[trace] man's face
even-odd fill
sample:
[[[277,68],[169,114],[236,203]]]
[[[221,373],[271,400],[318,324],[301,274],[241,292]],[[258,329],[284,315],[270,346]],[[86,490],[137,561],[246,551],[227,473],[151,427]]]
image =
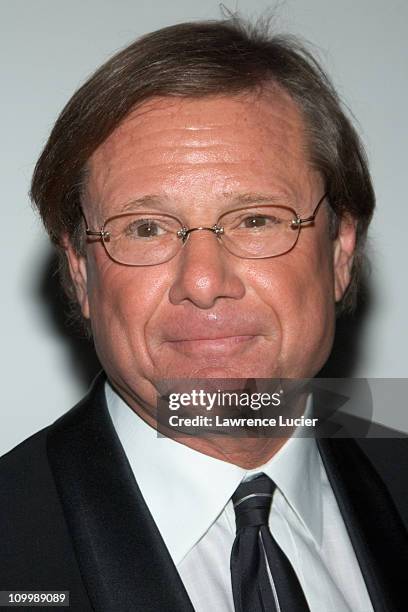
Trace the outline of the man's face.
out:
[[[182,250],[169,262],[149,267],[132,267],[120,265],[109,258],[100,242],[88,243],[86,260],[77,257],[69,246],[67,251],[75,284],[84,315],[90,318],[98,355],[111,380],[129,397],[154,401],[156,381],[165,378],[231,378],[311,377],[323,366],[331,347],[334,330],[334,302],[341,297],[348,283],[354,239],[354,225],[343,223],[339,237],[334,242],[329,238],[327,210],[325,206],[318,213],[315,225],[302,229],[296,247],[290,252],[275,258],[253,260],[238,258],[228,252],[212,232],[202,231],[192,233]],[[237,207],[240,198],[263,195],[288,203],[303,217],[310,216],[324,192],[322,180],[309,163],[303,122],[295,104],[284,92],[271,90],[260,95],[190,99],[160,98],[147,102],[132,113],[92,156],[84,208],[90,228],[99,229],[106,218],[119,213],[134,200],[154,195],[146,209],[177,216],[186,227],[213,226],[222,213]]]

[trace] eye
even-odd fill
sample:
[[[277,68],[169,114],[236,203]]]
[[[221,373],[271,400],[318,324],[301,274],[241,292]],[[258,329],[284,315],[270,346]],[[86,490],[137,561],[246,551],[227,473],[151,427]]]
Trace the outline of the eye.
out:
[[[253,214],[246,217],[241,223],[244,228],[252,229],[256,229],[266,227],[271,227],[280,223],[280,219],[274,216],[269,215],[257,214]]]
[[[151,238],[159,236],[164,234],[165,230],[160,226],[158,222],[152,219],[138,219],[129,224],[125,229],[125,235],[134,238]]]

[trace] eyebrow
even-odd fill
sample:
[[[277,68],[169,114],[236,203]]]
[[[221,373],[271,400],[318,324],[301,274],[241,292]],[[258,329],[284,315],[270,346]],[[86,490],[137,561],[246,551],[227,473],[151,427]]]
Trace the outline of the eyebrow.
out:
[[[238,204],[238,206],[250,204],[257,204],[268,203],[286,205],[293,205],[293,200],[287,196],[283,194],[246,193],[245,193],[244,194],[240,194],[231,198],[231,201],[234,206]]]
[[[136,208],[140,208],[146,206],[165,204],[169,203],[169,198],[166,196],[161,196],[153,194],[148,194],[135,199],[134,199],[119,206],[119,212],[126,212],[131,211]]]
[[[234,208],[252,204],[273,203],[284,205],[293,205],[293,201],[288,196],[281,194],[268,194],[256,192],[245,193],[236,195],[230,192],[222,193],[223,198],[228,204],[228,208]],[[171,202],[171,198],[165,195],[148,194],[134,199],[119,206],[118,213],[132,211],[137,208],[142,208],[148,206],[157,206],[161,207],[166,206]]]

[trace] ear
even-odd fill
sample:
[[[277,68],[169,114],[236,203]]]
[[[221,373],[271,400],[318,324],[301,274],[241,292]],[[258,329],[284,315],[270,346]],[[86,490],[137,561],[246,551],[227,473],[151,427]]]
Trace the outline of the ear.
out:
[[[344,217],[340,223],[337,236],[333,243],[334,263],[334,282],[335,298],[336,302],[341,300],[350,282],[353,261],[356,242],[356,221],[349,217]]]
[[[72,244],[68,236],[64,236],[63,241],[63,245],[67,259],[71,278],[74,286],[78,302],[81,308],[83,316],[88,319],[90,318],[90,314],[88,298],[87,281],[86,259],[78,253]]]

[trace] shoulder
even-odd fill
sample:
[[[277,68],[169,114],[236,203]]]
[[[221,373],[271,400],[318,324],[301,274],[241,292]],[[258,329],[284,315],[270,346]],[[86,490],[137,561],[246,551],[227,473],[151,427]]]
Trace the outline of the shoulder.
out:
[[[29,438],[0,459],[0,489],[2,493],[0,507],[0,529],[2,545],[0,560],[0,587],[15,589],[47,589],[53,585],[59,571],[56,561],[63,552],[68,562],[70,555],[70,546],[60,505],[47,459],[46,440],[49,428],[45,428]]]
[[[34,491],[38,494],[43,487],[47,478],[46,438],[50,427],[46,427],[30,437],[0,458],[0,488],[5,496],[8,500],[19,499]]]
[[[381,513],[387,505],[393,506],[408,531],[408,437],[385,437],[386,434],[395,436],[395,431],[382,428],[384,437],[361,438],[341,437],[335,437],[317,440],[326,468],[332,471],[339,481],[345,484],[348,496],[354,499],[361,498],[371,499],[372,505],[370,512],[374,509],[377,513]]]
[[[83,587],[69,531],[49,459],[49,439],[53,432],[64,422],[69,429],[70,424],[79,420],[84,411],[78,405],[53,424],[39,431],[0,458],[0,535],[1,543],[0,566],[0,589],[25,590],[70,590],[73,609],[83,611],[89,609],[88,601]]]
[[[29,529],[36,517],[49,511],[49,504],[55,494],[55,489],[51,472],[48,463],[46,445],[50,426],[36,433],[0,458],[0,486],[3,501],[0,505],[0,520],[2,531],[9,534],[17,528],[21,529],[24,522]],[[45,508],[45,500],[47,500],[48,509]]]
[[[74,407],[52,424],[37,432],[0,458],[0,490],[9,501],[7,505],[0,506],[0,517],[5,508],[10,508],[14,500],[17,505],[24,499],[32,504],[38,503],[43,493],[56,492],[48,458],[48,442],[53,433],[62,428],[69,432],[71,427],[81,428],[95,400],[99,403],[103,401],[105,377],[102,372],[95,380],[88,394]]]
[[[372,465],[387,488],[393,499],[396,506],[408,529],[408,438],[404,437],[399,438],[395,437],[389,438],[369,438],[356,440],[359,447]]]

